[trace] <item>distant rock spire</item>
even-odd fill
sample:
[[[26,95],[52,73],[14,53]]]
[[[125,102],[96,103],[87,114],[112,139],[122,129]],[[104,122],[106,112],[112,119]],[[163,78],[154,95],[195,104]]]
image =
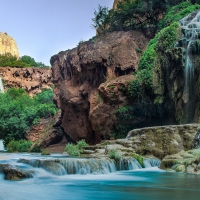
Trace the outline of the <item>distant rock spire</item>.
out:
[[[20,55],[19,54],[18,48],[16,43],[14,39],[7,34],[9,33],[4,33],[4,35],[1,31],[0,34],[0,54],[10,53],[12,55],[17,57],[18,59]]]

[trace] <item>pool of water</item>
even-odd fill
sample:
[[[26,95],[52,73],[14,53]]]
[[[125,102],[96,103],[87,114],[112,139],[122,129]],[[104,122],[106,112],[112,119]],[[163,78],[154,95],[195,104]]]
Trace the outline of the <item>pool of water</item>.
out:
[[[77,175],[79,174],[72,175],[56,176],[42,169],[37,169],[37,173],[34,178],[26,179],[19,181],[10,181],[4,180],[4,175],[0,173],[0,200],[36,200],[34,199],[43,200],[62,200],[66,199],[73,200],[98,200],[102,199],[117,200],[168,200],[197,200],[200,196],[200,176],[196,175],[188,175],[181,173],[168,173],[155,167],[153,168],[142,169],[127,171],[122,171],[108,174],[98,175]],[[20,157],[28,157],[31,155],[17,154],[4,154],[0,154],[0,163],[7,163],[14,164]],[[26,167],[30,169],[30,166]]]

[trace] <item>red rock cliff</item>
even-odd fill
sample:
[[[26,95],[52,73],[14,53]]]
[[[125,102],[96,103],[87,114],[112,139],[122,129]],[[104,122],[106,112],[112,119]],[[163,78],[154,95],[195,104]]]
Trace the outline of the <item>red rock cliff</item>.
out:
[[[52,86],[52,80],[51,82],[52,74],[52,70],[47,68],[18,68],[4,67],[0,67],[0,77],[2,78],[4,85],[4,89],[6,90],[12,87],[18,88],[22,88],[26,90],[29,94],[31,96],[32,96],[40,92],[44,89],[49,88]]]
[[[53,81],[55,85],[55,100],[58,106],[63,111],[62,126],[67,134],[75,141],[83,139],[90,143],[96,143],[103,139],[110,137],[111,131],[115,118],[114,111],[120,106],[126,103],[126,97],[123,93],[123,89],[122,88],[127,86],[129,82],[135,78],[131,73],[137,70],[139,60],[141,56],[138,49],[145,50],[148,41],[139,31],[131,31],[129,32],[112,32],[95,38],[81,44],[77,48],[70,50],[61,52],[51,58]]]

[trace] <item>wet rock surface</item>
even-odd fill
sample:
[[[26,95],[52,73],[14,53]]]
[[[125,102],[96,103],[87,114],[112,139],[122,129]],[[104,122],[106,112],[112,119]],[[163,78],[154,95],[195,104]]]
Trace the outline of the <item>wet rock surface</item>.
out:
[[[8,180],[20,180],[26,178],[32,178],[34,173],[36,172],[28,170],[27,171],[19,168],[17,166],[13,166],[8,164],[0,164],[0,172],[4,173],[5,175],[5,179]]]

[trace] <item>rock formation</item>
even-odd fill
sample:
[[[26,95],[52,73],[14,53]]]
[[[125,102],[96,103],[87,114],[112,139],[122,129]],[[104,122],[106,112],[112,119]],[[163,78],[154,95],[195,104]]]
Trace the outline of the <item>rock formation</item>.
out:
[[[18,58],[19,58],[19,54],[17,45],[15,41],[12,37],[8,36],[8,34],[6,33],[2,34],[0,31],[0,54],[4,54],[9,53],[12,55],[17,57]]]
[[[198,128],[198,124],[188,124],[184,125],[177,125],[165,126],[149,127],[145,128],[137,129],[130,131],[125,139],[109,140],[103,141],[99,144],[83,147],[84,151],[83,153],[91,156],[98,157],[107,156],[109,151],[113,150],[118,151],[119,155],[123,157],[129,156],[130,157],[136,154],[146,157],[150,156],[155,157],[162,159],[166,156],[176,154],[181,151],[185,151],[189,150],[192,142],[196,133]]]
[[[64,134],[60,126],[60,119],[61,113],[59,110],[56,115],[54,117],[50,117],[45,119],[40,119],[39,122],[35,125],[34,125],[26,132],[25,137],[27,139],[33,142],[35,142],[34,143],[30,150],[37,144],[40,148],[44,148],[48,147],[53,144],[58,143],[63,139]],[[64,149],[63,150],[64,152]]]
[[[6,90],[12,87],[25,89],[29,94],[31,96],[41,92],[44,89],[51,88],[53,84],[52,83],[52,73],[51,69],[44,68],[16,68],[4,67],[0,67],[0,76],[3,81],[4,89],[5,90]]]
[[[51,58],[51,62],[53,75],[53,82],[55,85],[55,101],[58,107],[63,110],[62,127],[72,140],[77,141],[84,138],[89,143],[97,143],[102,139],[109,138],[111,133],[111,128],[115,119],[114,111],[120,106],[126,104],[127,98],[124,94],[124,90],[131,81],[136,78],[131,73],[137,70],[139,61],[141,54],[136,50],[138,49],[145,50],[148,40],[138,31],[120,32],[112,32],[92,39],[87,42],[81,43],[77,48],[63,52],[61,52]]]
[[[190,174],[196,174],[200,175],[200,149],[193,149],[195,150],[184,151],[184,150],[176,154],[166,156],[162,161],[160,167],[161,169],[166,170],[172,172],[184,172]]]

